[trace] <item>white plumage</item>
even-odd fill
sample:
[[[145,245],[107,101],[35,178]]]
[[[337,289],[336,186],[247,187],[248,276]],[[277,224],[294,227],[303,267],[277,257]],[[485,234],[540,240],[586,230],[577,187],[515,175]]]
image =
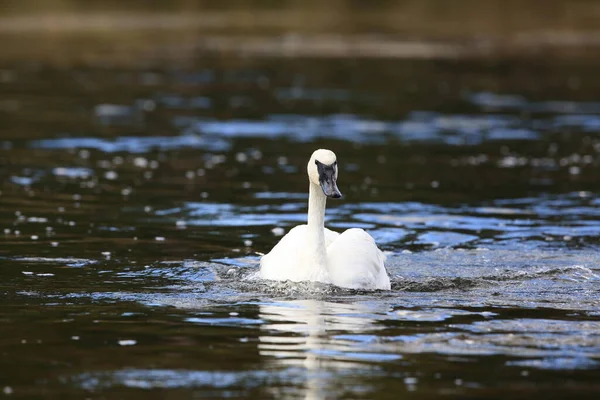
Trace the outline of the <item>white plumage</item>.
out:
[[[385,255],[378,249],[373,238],[364,230],[356,228],[349,229],[340,234],[324,227],[326,197],[341,198],[336,182],[338,173],[335,154],[328,150],[319,149],[313,153],[307,167],[309,179],[309,193],[308,224],[294,227],[269,253],[262,257],[260,264],[260,275],[262,279],[300,281],[315,281],[333,284],[340,287],[358,289],[390,289],[390,281],[384,265]]]

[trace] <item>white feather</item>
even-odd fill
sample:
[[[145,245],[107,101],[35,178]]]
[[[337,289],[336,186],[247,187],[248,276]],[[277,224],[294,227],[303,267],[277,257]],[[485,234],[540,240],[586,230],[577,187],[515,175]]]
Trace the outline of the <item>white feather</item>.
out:
[[[309,176],[309,203],[308,224],[297,226],[289,231],[270,252],[261,258],[260,276],[266,280],[315,281],[334,284],[341,287],[357,289],[390,289],[390,281],[384,265],[385,256],[377,247],[373,238],[362,229],[353,228],[339,234],[324,227],[325,197],[319,185],[319,177],[315,165],[315,159],[333,166],[336,160],[334,153],[327,150],[316,150],[308,163],[307,171]]]
[[[384,265],[386,257],[377,246],[373,238],[362,229],[353,228],[345,231],[336,238],[332,243],[327,246],[327,267],[332,283],[338,286],[357,289],[390,289],[390,281]]]
[[[309,233],[307,225],[299,225],[290,230],[269,253],[262,257],[260,263],[261,271],[261,277],[265,279],[276,280],[288,280],[297,282],[302,281],[315,281],[331,283],[327,271],[322,268],[310,268],[314,265],[312,255],[306,251],[305,244],[309,241],[308,237]],[[335,240],[340,234],[325,228],[324,229],[326,246]]]

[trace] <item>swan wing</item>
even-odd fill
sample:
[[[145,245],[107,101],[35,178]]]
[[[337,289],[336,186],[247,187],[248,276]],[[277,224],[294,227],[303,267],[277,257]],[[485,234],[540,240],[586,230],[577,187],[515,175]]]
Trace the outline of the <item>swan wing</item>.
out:
[[[361,229],[355,228],[345,231],[332,241],[327,248],[327,255],[328,269],[332,283],[341,287],[357,289],[380,289],[387,290],[391,288],[390,281],[384,265],[385,256],[377,246],[374,240],[368,233]]]
[[[303,255],[304,244],[306,243],[307,225],[300,225],[293,228],[274,246],[272,250],[261,258],[260,263],[260,275],[262,279],[279,280],[288,280],[297,281],[302,280],[301,276]]]
[[[332,242],[338,238],[340,234],[339,233],[328,229],[329,228],[324,228],[325,246],[328,247]]]

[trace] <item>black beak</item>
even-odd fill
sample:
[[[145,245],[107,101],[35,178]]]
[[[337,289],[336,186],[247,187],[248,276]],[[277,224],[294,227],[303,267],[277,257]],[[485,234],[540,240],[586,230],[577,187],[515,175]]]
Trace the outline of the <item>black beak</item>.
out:
[[[322,189],[325,195],[330,198],[338,199],[342,197],[342,195],[337,186],[336,182],[336,178],[337,162],[331,165],[327,165],[323,164],[316,160],[315,161],[317,167],[319,175],[319,182]]]

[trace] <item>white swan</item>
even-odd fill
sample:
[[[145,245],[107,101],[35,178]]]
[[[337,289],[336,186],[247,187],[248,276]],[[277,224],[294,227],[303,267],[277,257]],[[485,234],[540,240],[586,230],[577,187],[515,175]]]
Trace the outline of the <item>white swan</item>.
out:
[[[262,279],[300,281],[315,281],[333,284],[340,287],[358,289],[390,289],[390,281],[384,265],[385,255],[378,249],[373,238],[362,229],[353,228],[339,234],[324,227],[324,217],[327,197],[338,198],[342,196],[337,186],[338,169],[335,155],[331,150],[319,149],[312,154],[307,166],[309,181],[308,225],[299,225],[290,230],[270,252],[262,257],[260,263],[260,275]]]

